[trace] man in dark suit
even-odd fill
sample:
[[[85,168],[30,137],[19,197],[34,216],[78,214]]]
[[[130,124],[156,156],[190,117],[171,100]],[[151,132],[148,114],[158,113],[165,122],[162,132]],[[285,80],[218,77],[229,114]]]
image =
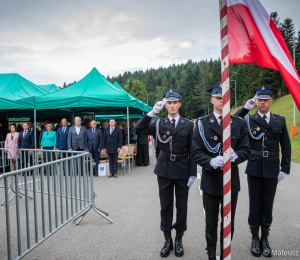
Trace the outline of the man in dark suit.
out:
[[[105,130],[108,126],[109,125],[107,121],[103,121],[100,129],[102,136],[102,148],[103,150],[104,139],[105,133],[104,135],[105,131]]]
[[[34,141],[34,146],[35,148],[39,147],[39,144],[37,143],[39,140],[39,135],[40,131],[35,127],[32,121],[29,121],[28,124],[28,130],[32,132],[33,133]]]
[[[222,101],[222,89],[220,83],[207,90],[211,95],[211,102],[214,107],[214,111],[209,115],[203,116],[197,119],[195,123],[195,129],[193,137],[192,154],[193,160],[202,167],[201,188],[203,192],[203,205],[205,212],[205,218],[206,226],[205,233],[209,260],[216,260],[217,228],[218,228],[219,210],[221,203],[221,215],[220,238],[220,259],[223,260],[223,167],[223,150]],[[233,237],[234,229],[234,221],[238,196],[240,189],[239,172],[238,165],[248,159],[250,151],[249,146],[249,141],[246,128],[246,124],[244,120],[237,116],[230,116],[231,130],[231,237]]]
[[[28,123],[24,123],[23,126],[23,132],[22,130],[19,134],[18,141],[18,149],[22,149],[20,148],[27,149],[34,149],[34,139],[32,131],[29,131],[28,128]],[[29,164],[31,166],[33,165],[32,158],[31,156],[30,157],[29,161],[28,159],[30,154],[31,155],[32,155],[32,151],[31,151],[28,153],[24,152],[21,152],[21,158],[22,160],[25,159],[25,153],[26,153],[26,160]],[[28,165],[24,166],[27,167],[27,166]]]
[[[100,130],[101,129],[96,128],[97,124],[98,123],[94,120],[92,120],[91,123],[91,128],[87,130],[86,135],[86,148],[87,152],[90,152],[96,164],[94,167],[94,175],[97,176],[98,176],[98,166],[100,158],[100,153],[102,146],[102,134]]]
[[[164,100],[156,103],[153,110],[140,119],[135,126],[137,132],[147,135],[152,135],[157,138],[157,144],[160,148],[160,152],[154,172],[157,176],[161,209],[161,230],[164,232],[165,242],[160,254],[163,257],[167,257],[173,248],[173,243],[171,233],[172,228],[176,229],[175,246],[175,255],[179,257],[184,255],[182,240],[183,235],[187,228],[187,206],[189,189],[196,178],[197,172],[196,163],[190,158],[192,145],[193,129],[193,124],[190,120],[183,118],[179,115],[179,109],[181,106],[181,98],[184,93],[170,88],[164,96]],[[162,110],[165,105],[168,111],[168,116],[164,118],[160,118],[151,123],[152,118]],[[174,191],[175,189],[177,215],[176,213],[176,221],[173,225]]]
[[[245,118],[247,124],[251,153],[247,164],[246,171],[248,183],[250,207],[248,221],[252,235],[251,254],[257,257],[263,255],[271,258],[272,254],[268,239],[269,231],[272,221],[272,216],[273,206],[277,185],[286,175],[290,173],[291,155],[291,145],[288,133],[285,119],[283,116],[272,114],[269,109],[273,102],[272,96],[275,88],[268,86],[262,86],[255,90],[256,96],[252,99],[247,101],[246,105],[237,112],[237,115]],[[247,115],[250,110],[257,104],[258,110],[254,115]],[[280,164],[279,151],[279,143],[281,147],[282,160]],[[259,228],[261,228],[261,237],[259,241]]]
[[[81,118],[79,117],[75,117],[75,125],[74,127],[70,127],[68,135],[68,142],[67,140],[68,146],[68,150],[71,151],[84,151],[85,147],[86,133],[86,128],[85,126],[81,126]]]
[[[110,169],[110,173],[109,178],[113,177],[113,175],[116,179],[118,177],[117,173],[118,167],[118,154],[120,151],[122,147],[122,143],[123,139],[121,130],[116,126],[116,123],[114,119],[110,119],[109,123],[110,127],[106,128],[104,134],[104,142],[103,147],[104,151],[108,154],[109,165]]]
[[[56,150],[68,150],[68,132],[69,134],[70,127],[67,126],[68,122],[66,118],[63,118],[61,121],[62,126],[61,127],[57,129],[56,147]],[[63,158],[65,157],[65,153],[63,153]]]

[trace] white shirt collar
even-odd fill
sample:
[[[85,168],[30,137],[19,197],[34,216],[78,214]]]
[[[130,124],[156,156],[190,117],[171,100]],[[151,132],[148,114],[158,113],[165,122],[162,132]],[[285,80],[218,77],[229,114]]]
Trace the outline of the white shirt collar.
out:
[[[76,128],[80,128],[82,126],[79,126],[75,125]]]
[[[265,114],[269,122],[270,118],[270,111],[266,114]],[[264,115],[258,111],[257,111],[259,115],[263,118]]]
[[[180,116],[178,113],[178,116],[175,118],[171,118],[168,114],[168,117],[171,123],[172,123],[172,119],[175,119],[175,124],[176,126],[179,120]]]
[[[216,112],[214,110],[213,112],[216,119],[220,119],[218,118],[223,115],[220,115]]]

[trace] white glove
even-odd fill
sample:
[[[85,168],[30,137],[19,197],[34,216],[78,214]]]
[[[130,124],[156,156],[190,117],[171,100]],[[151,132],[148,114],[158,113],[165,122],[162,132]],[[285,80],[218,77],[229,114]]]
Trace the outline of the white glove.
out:
[[[157,114],[162,110],[167,100],[165,98],[161,101],[159,101],[154,105],[153,110],[154,113]]]
[[[255,97],[247,101],[244,107],[248,110],[249,110],[253,109],[256,103],[257,98],[258,98],[256,94]]]
[[[190,176],[188,182],[187,186],[189,186],[189,190],[190,189],[196,178],[195,176]]]
[[[231,162],[234,162],[238,157],[232,148],[231,149]]]
[[[278,184],[286,175],[287,174],[281,171],[280,172],[278,176]]]
[[[223,167],[224,163],[223,158],[223,156],[218,156],[214,158],[210,161],[210,165],[215,169],[217,169],[219,167]]]

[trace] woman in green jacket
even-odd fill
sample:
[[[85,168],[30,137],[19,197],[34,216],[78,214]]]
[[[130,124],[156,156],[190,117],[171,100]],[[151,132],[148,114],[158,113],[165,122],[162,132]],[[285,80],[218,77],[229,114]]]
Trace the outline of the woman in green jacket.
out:
[[[47,124],[46,127],[47,131],[44,131],[43,134],[41,142],[41,149],[44,150],[55,150],[56,148],[56,132],[52,130],[52,124]],[[51,161],[51,154],[50,152],[46,152],[46,153],[43,153],[44,161],[45,163],[45,159],[47,153],[47,159],[48,162]],[[55,154],[53,152],[52,157],[53,159],[55,155]]]

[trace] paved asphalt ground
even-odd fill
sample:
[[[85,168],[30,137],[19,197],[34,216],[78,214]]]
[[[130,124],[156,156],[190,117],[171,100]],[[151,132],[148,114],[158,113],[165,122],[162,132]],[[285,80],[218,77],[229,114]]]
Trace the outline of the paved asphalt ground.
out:
[[[150,157],[150,167],[135,167],[130,176],[128,174],[122,175],[122,170],[119,170],[119,178],[98,177],[94,179],[95,191],[97,195],[95,203],[97,207],[108,212],[110,218],[115,222],[111,224],[93,211],[89,212],[80,225],[76,226],[73,222],[64,227],[22,259],[28,260],[37,259],[65,260],[90,259],[134,260],[161,259],[159,254],[164,242],[163,234],[160,230],[160,208],[156,175],[152,174],[156,162],[151,150]],[[298,251],[298,256],[274,256],[275,259],[300,259],[300,220],[299,216],[300,210],[300,164],[292,163],[291,175],[286,177],[278,186],[275,200],[273,220],[269,241],[273,250],[281,251]],[[185,254],[181,259],[207,259],[205,236],[204,232],[205,228],[202,200],[199,190],[200,179],[197,179],[191,189],[189,197],[188,220],[188,229],[185,233],[183,239]],[[251,234],[247,223],[248,209],[248,194],[246,177],[244,173],[246,162],[240,166],[241,190],[238,201],[236,216],[236,227],[232,244],[232,260],[258,259],[250,255]],[[6,247],[5,239],[2,235],[0,250],[2,257]],[[4,208],[1,206],[1,225],[4,226]],[[167,259],[177,259],[173,251]],[[171,234],[175,237],[175,230]],[[14,256],[16,253],[16,248],[14,248]]]

